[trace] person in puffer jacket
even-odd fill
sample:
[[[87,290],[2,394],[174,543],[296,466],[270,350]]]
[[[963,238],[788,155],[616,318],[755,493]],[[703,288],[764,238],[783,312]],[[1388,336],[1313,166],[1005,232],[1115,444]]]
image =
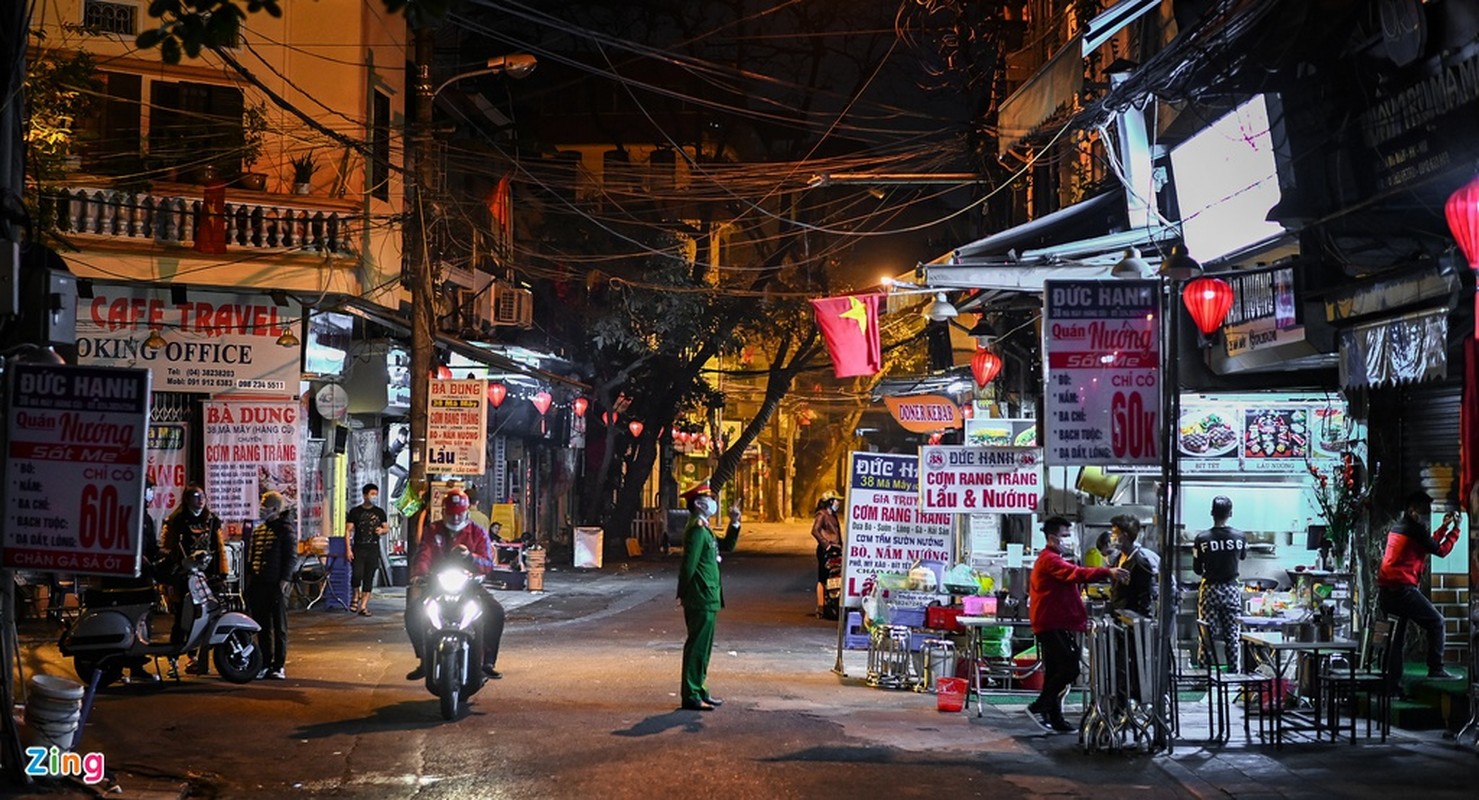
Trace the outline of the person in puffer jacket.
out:
[[[1379,605],[1383,613],[1399,618],[1388,647],[1387,680],[1390,687],[1397,687],[1402,671],[1404,641],[1409,621],[1420,626],[1427,632],[1427,664],[1429,677],[1441,679],[1457,678],[1443,668],[1444,619],[1419,588],[1421,577],[1430,555],[1447,556],[1459,537],[1456,512],[1448,512],[1435,535],[1429,534],[1426,522],[1431,516],[1432,498],[1424,491],[1417,491],[1406,497],[1404,515],[1388,530],[1386,547],[1377,577]]]
[[[1076,635],[1088,628],[1088,618],[1079,589],[1080,584],[1104,580],[1128,581],[1129,571],[1119,568],[1087,568],[1076,566],[1065,557],[1076,552],[1077,539],[1072,524],[1066,518],[1055,516],[1045,521],[1042,529],[1046,535],[1046,543],[1032,569],[1029,588],[1029,618],[1038,642],[1038,653],[1044,669],[1044,684],[1038,698],[1027,706],[1027,712],[1034,723],[1045,730],[1056,733],[1070,733],[1077,729],[1063,718],[1062,694],[1079,676],[1080,650]]]

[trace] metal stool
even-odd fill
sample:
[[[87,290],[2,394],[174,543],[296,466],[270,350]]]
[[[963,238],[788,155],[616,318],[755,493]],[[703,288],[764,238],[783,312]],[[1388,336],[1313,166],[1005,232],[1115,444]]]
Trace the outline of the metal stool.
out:
[[[904,689],[911,688],[918,683],[919,677],[915,670],[910,652],[910,628],[906,626],[883,625],[875,628],[870,638],[868,664],[867,685],[877,688]]]
[[[954,677],[956,662],[956,649],[954,643],[948,639],[930,638],[923,641],[921,651],[921,659],[923,663],[923,681],[916,687],[916,691],[936,693],[938,677]]]

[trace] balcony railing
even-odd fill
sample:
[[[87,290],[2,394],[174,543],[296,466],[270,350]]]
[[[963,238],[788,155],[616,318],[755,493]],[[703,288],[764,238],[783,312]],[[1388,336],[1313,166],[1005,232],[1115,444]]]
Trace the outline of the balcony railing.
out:
[[[104,188],[68,187],[43,193],[41,214],[61,233],[91,235],[131,241],[194,246],[197,229],[204,217],[203,197],[152,192],[134,192]],[[232,199],[228,196],[224,212],[225,240],[228,248],[268,251],[297,251],[351,255],[361,215],[341,208],[314,208],[308,203],[290,205],[268,201]]]

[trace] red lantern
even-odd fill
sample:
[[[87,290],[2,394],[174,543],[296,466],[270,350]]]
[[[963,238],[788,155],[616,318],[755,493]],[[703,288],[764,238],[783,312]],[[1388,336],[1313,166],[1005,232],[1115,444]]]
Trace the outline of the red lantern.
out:
[[[612,423],[613,416],[611,412],[607,411],[602,413],[601,418],[604,426],[610,427]]]
[[[439,365],[435,368],[434,377],[437,379],[450,379],[454,377],[454,375],[450,367],[443,365]]]
[[[1002,359],[989,349],[985,347],[979,347],[971,360],[971,368],[974,379],[978,387],[984,387],[999,374],[1003,364]]]
[[[491,382],[487,388],[487,397],[494,409],[498,409],[506,398],[508,390],[506,386],[499,382]]]
[[[658,439],[662,439],[666,433],[667,429],[664,427],[659,429],[657,436]]]
[[[1449,228],[1459,247],[1465,256],[1471,269],[1479,269],[1479,175],[1450,195],[1445,205],[1445,214]]]
[[[942,432],[935,432],[929,436],[928,443],[931,445],[936,445],[940,444],[942,437]]]
[[[545,415],[551,405],[552,399],[551,395],[546,392],[542,391],[531,397],[531,402],[536,408],[541,415]]]
[[[974,403],[968,403],[962,407],[961,410],[962,417],[965,419],[973,419],[975,414]]]
[[[644,424],[638,420],[631,420],[628,424],[628,428],[631,434],[635,438],[639,438],[644,428]]]
[[[583,397],[576,397],[572,402],[572,410],[576,417],[583,418],[584,414],[588,407],[589,401]]]
[[[708,449],[710,441],[708,435],[700,433],[697,437],[697,445],[700,450]]]
[[[673,434],[673,441],[680,443],[685,443],[688,441],[689,435],[686,431],[680,430],[676,430]]]
[[[1191,281],[1185,285],[1182,294],[1183,301],[1194,322],[1203,335],[1209,335],[1221,327],[1231,307],[1233,299],[1233,290],[1229,284],[1217,278],[1204,276]]]

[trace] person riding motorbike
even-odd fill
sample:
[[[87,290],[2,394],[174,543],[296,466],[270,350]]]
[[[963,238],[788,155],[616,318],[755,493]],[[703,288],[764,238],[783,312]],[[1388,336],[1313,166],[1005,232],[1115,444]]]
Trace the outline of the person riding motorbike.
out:
[[[212,575],[222,578],[227,574],[228,566],[222,520],[208,508],[204,488],[196,483],[190,483],[183,492],[181,504],[165,521],[160,544],[160,559],[163,566],[158,579],[170,586],[170,604],[176,614],[171,641],[182,641],[188,633],[183,626],[182,604],[189,598],[187,560],[198,550],[206,550],[212,558],[210,569]],[[187,667],[187,672],[206,675],[209,665],[208,649],[202,648]]]
[[[836,492],[829,490],[822,495],[818,502],[811,534],[817,542],[816,554],[817,562],[817,582],[816,586],[817,616],[824,617],[826,602],[825,585],[830,573],[827,563],[827,551],[829,547],[840,547],[842,543],[840,525],[837,515],[840,508],[841,498]]]
[[[422,659],[424,616],[421,612],[420,602],[427,576],[445,563],[457,561],[479,576],[487,574],[493,567],[492,547],[488,532],[469,520],[470,499],[463,491],[454,489],[443,498],[443,518],[428,527],[417,548],[411,568],[405,627],[417,659],[417,666],[407,674],[406,680],[419,680],[425,677]],[[473,583],[472,598],[482,606],[482,637],[484,645],[483,673],[489,678],[498,679],[503,676],[496,669],[499,646],[505,623],[505,609],[478,581]]]

